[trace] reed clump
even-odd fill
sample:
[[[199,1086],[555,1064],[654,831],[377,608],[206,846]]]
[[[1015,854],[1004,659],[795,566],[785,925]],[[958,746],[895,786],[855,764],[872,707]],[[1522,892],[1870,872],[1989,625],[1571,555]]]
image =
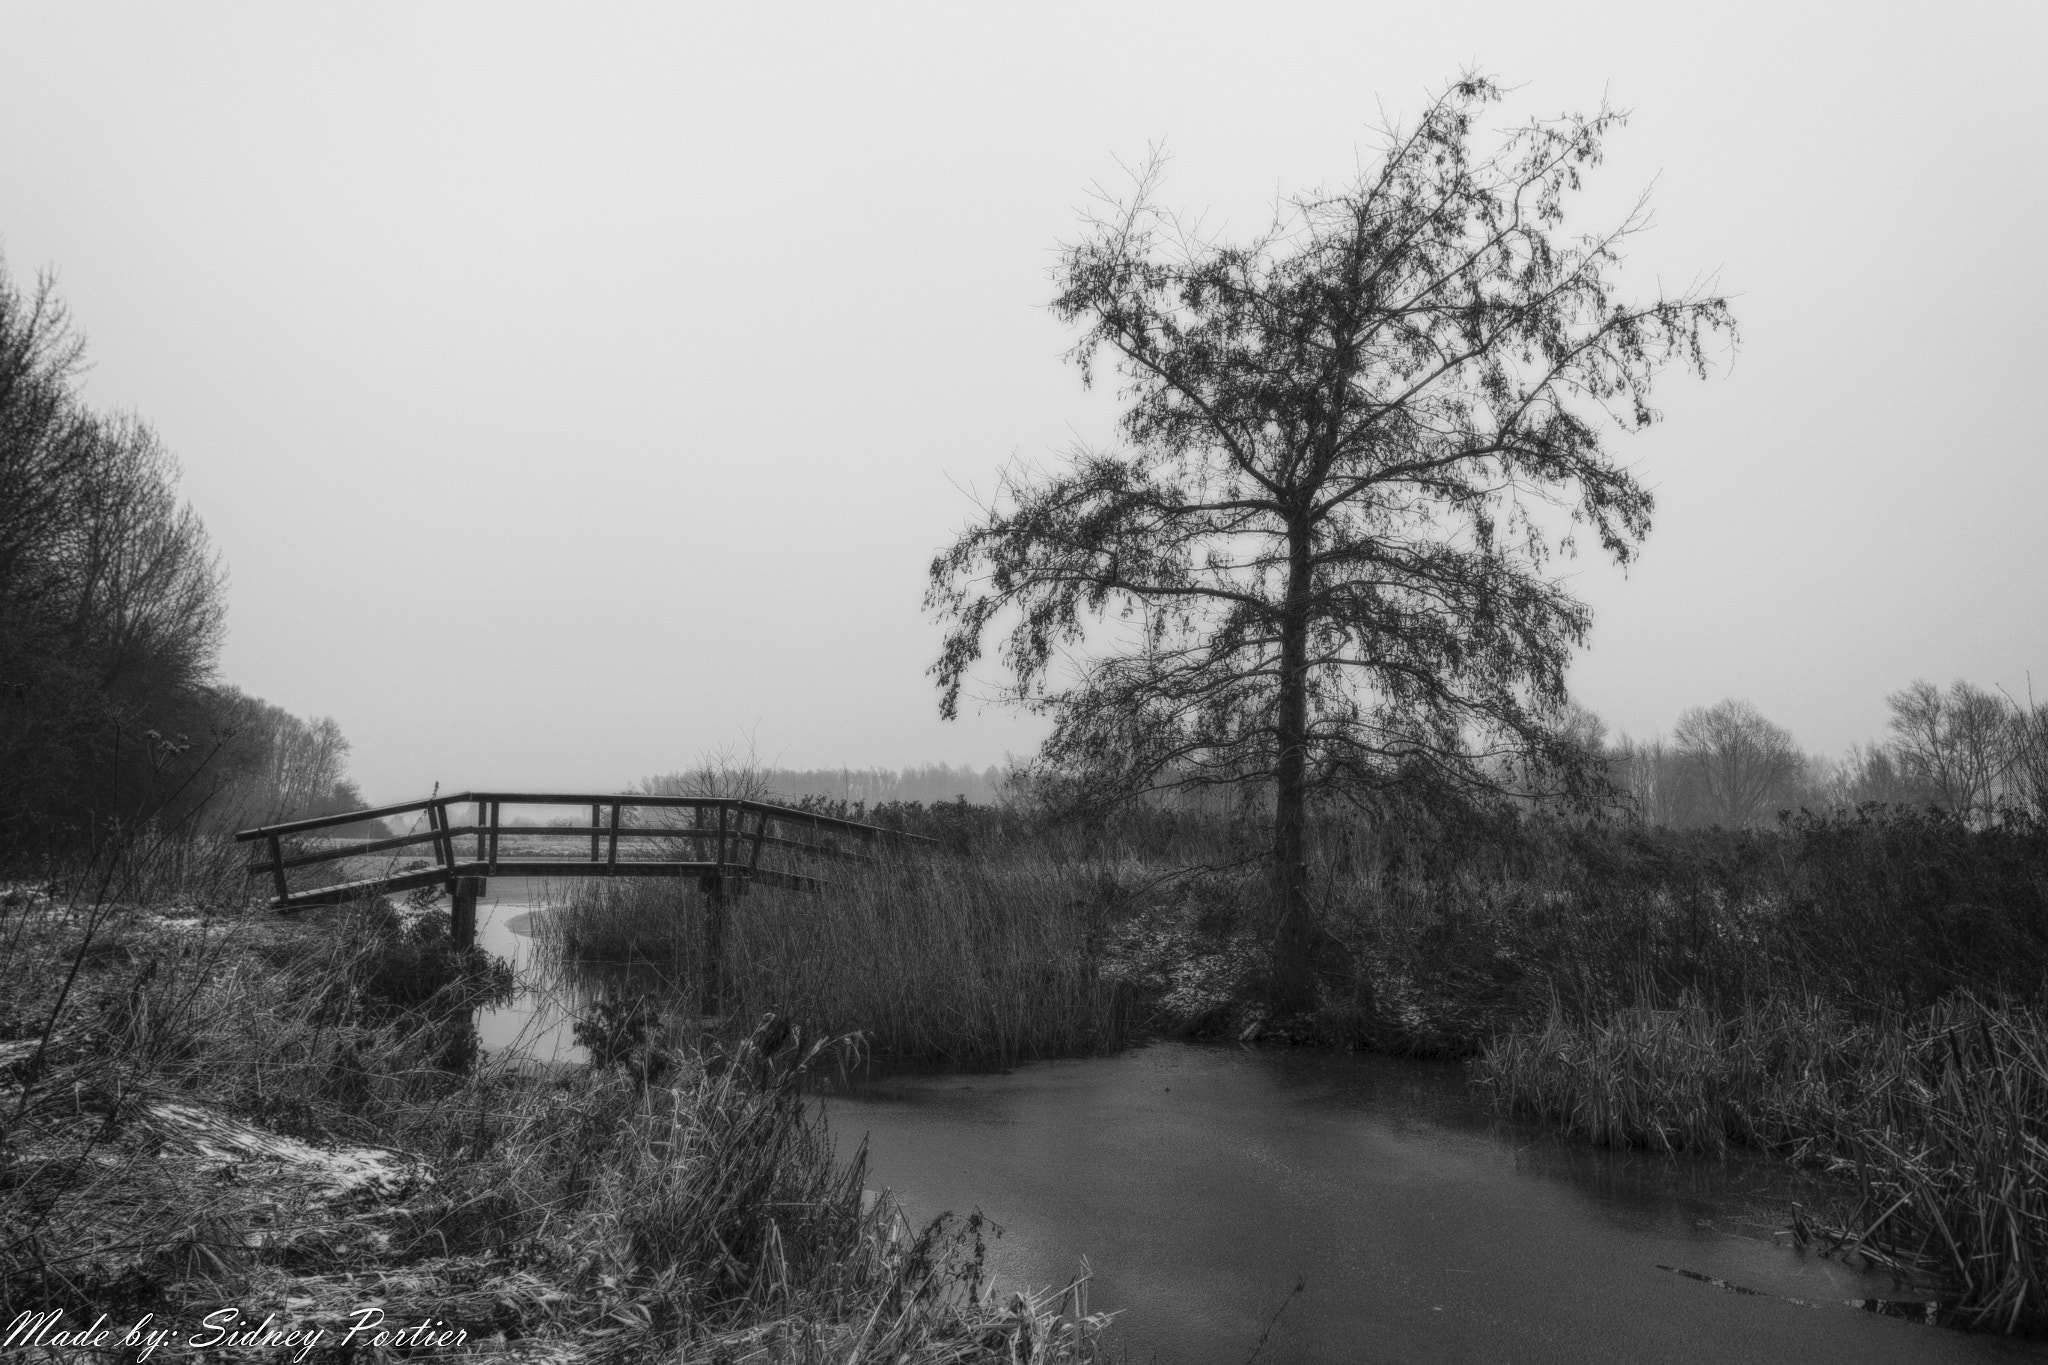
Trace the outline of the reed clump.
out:
[[[1819,1001],[1762,1004],[1726,1014],[1690,1000],[1673,1009],[1636,1008],[1596,1019],[1573,1019],[1555,1009],[1542,1029],[1503,1038],[1475,1064],[1475,1074],[1505,1110],[1556,1124],[1593,1142],[1664,1150],[1745,1147],[1770,1150],[1854,1179],[1857,1198],[1828,1225],[1805,1225],[1835,1248],[1902,1269],[1936,1275],[1950,1288],[1950,1315],[1965,1325],[2010,1331],[2048,1328],[2048,1022],[2037,1009],[1957,993],[1924,1010],[1857,1022]]]
[[[1054,844],[1004,843],[970,850],[900,858],[873,867],[833,867],[826,889],[810,894],[757,888],[731,907],[724,931],[726,1002],[742,1019],[772,1012],[825,1032],[859,1032],[873,1053],[986,1065],[1114,1049],[1130,1036],[1131,994],[1101,960],[1114,906],[1102,893],[1103,866],[1075,861]],[[693,886],[649,880],[587,883],[541,922],[543,941],[571,962],[633,962],[653,966],[688,1001],[701,989],[704,895]]]
[[[1573,1019],[1557,1006],[1539,1028],[1502,1037],[1473,1063],[1473,1075],[1511,1112],[1543,1120],[1598,1144],[1665,1151],[1698,1150],[1721,1153],[1735,1146],[1770,1147],[1795,1144],[1812,1135],[1816,1119],[1839,1110],[1841,1088],[1852,1085],[1865,1053],[1880,1041],[1871,1027],[1851,1023],[1819,1002],[1770,1002],[1726,1017],[1689,996],[1673,1008],[1631,1007],[1591,1019]]]

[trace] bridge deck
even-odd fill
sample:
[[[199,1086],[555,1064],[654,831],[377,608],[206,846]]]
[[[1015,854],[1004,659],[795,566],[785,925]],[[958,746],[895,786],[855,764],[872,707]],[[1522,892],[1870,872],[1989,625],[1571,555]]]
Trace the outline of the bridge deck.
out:
[[[365,896],[490,877],[694,877],[725,890],[753,884],[803,891],[820,890],[826,882],[802,869],[813,859],[869,864],[887,847],[930,844],[930,839],[786,806],[735,798],[485,792],[464,793],[253,828],[237,833],[237,840],[257,843],[262,855],[248,865],[249,876],[271,876],[273,907],[286,912]],[[295,888],[288,874],[300,868],[347,873],[351,861],[423,845],[434,861]],[[428,827],[401,835],[320,847],[311,841],[339,825],[422,812]],[[590,824],[506,824],[506,807],[573,807],[590,811]],[[469,807],[474,817],[461,825],[453,819],[455,807]]]

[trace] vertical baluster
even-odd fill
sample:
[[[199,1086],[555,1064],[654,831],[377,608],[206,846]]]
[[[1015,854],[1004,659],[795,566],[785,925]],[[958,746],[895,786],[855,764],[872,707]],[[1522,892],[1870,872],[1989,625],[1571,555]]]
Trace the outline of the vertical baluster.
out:
[[[724,981],[724,924],[728,901],[724,876],[715,874],[703,879],[702,885],[706,895],[700,1011],[704,1016],[717,1016],[723,1013]]]
[[[281,907],[288,899],[289,891],[284,866],[284,860],[279,837],[273,833],[268,839],[277,901]]]
[[[437,860],[445,871],[453,867],[452,842],[447,834],[448,822],[446,810],[439,802],[428,804],[427,811],[430,827],[436,836],[432,842]]]

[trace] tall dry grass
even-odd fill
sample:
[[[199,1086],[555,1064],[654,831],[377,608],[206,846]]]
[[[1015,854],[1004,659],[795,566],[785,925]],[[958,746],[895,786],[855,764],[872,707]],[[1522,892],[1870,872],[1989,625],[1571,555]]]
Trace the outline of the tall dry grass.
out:
[[[1768,1150],[1854,1178],[1857,1196],[1821,1234],[1834,1246],[1892,1266],[1936,1276],[1950,1288],[1950,1316],[1964,1325],[2008,1331],[2048,1329],[2048,1022],[2039,1009],[1957,993],[1922,1011],[1859,1021],[1820,1001],[1764,1003],[1725,1013],[1690,999],[1671,1009],[1633,1008],[1601,1018],[1575,1019],[1556,1009],[1540,1029],[1505,1036],[1475,1063],[1475,1075],[1506,1111],[1537,1118],[1606,1145],[1721,1151],[1736,1145]]]
[[[1101,891],[1102,866],[1074,861],[1055,845],[1013,845],[900,858],[876,867],[831,868],[828,888],[813,894],[757,888],[731,905],[724,934],[728,1006],[741,1019],[772,1012],[828,1033],[859,1033],[874,1053],[999,1066],[1025,1058],[1098,1052],[1120,1046],[1130,1034],[1130,993],[1103,966],[1102,949],[1114,916]],[[652,881],[587,882],[542,922],[542,941],[565,958],[645,964],[668,975],[683,1000],[695,1001],[705,965],[701,959],[704,897],[693,884]]]

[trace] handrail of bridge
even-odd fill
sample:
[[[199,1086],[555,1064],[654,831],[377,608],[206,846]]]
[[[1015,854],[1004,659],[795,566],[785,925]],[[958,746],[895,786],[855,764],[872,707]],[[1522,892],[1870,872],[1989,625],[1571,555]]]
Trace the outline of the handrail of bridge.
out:
[[[749,883],[816,891],[824,882],[802,873],[761,865],[763,851],[772,848],[847,862],[871,862],[877,847],[933,844],[929,838],[787,806],[744,798],[626,794],[463,792],[385,806],[276,823],[237,832],[238,842],[262,841],[267,856],[247,865],[249,876],[272,875],[275,908],[287,911],[344,901],[359,896],[487,877],[696,876],[711,885],[739,890]],[[433,845],[434,863],[294,892],[285,875],[289,869],[336,862],[423,844]],[[330,848],[286,851],[285,841],[339,826],[424,811],[429,825],[425,830]],[[505,825],[504,806],[588,807],[591,825]],[[588,858],[501,856],[505,840],[570,838],[589,837]],[[621,842],[650,838],[689,844],[690,858],[619,858]],[[627,811],[691,811],[691,823],[628,823]],[[454,824],[451,807],[474,806],[471,823]],[[840,846],[841,837],[865,844],[867,853]]]

